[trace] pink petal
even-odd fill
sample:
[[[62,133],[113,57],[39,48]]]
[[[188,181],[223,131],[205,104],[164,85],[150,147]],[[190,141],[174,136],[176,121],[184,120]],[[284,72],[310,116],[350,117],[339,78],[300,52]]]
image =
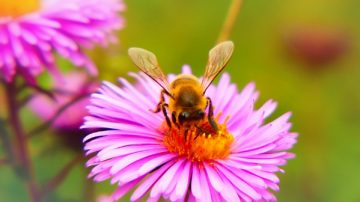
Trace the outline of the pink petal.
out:
[[[198,165],[194,164],[196,165],[193,165],[193,170],[191,184],[191,191],[193,196],[197,199],[201,199],[202,195],[202,189],[200,185],[200,175]]]
[[[175,154],[166,154],[161,156],[160,156],[156,158],[152,159],[147,162],[142,166],[140,168],[138,171],[139,174],[142,175],[151,171],[160,165],[164,164],[164,163],[168,162],[176,156]]]
[[[153,198],[159,196],[163,191],[168,190],[170,184],[173,180],[174,176],[178,170],[182,165],[184,163],[184,159],[181,159],[178,161],[167,170],[167,171],[154,186],[149,196]]]
[[[136,201],[140,199],[153,185],[163,174],[168,168],[174,164],[174,161],[170,161],[163,165],[157,170],[153,172],[150,177],[145,180],[134,192],[131,197],[131,201]]]
[[[186,192],[188,189],[189,181],[191,177],[191,167],[192,163],[188,161],[187,161],[182,172],[179,177],[179,180],[176,186],[175,192],[173,192],[173,195],[169,198],[173,201],[184,199]]]
[[[219,175],[215,169],[211,166],[210,166],[206,163],[204,163],[205,169],[209,180],[212,186],[217,192],[221,192],[224,187],[223,181],[221,179]]]
[[[126,184],[122,185],[120,185],[118,189],[113,193],[113,198],[116,200],[120,199],[122,197],[130,190],[139,182],[143,179],[142,178],[138,178],[140,179],[137,179]]]

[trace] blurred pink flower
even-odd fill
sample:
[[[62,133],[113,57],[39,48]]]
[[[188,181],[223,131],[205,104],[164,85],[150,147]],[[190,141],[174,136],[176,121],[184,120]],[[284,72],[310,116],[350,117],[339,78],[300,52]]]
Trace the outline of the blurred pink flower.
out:
[[[318,27],[301,27],[291,31],[286,35],[285,42],[286,47],[291,56],[300,61],[306,64],[308,66],[302,66],[311,71],[317,71],[325,69],[326,65],[328,65],[336,61],[341,57],[348,51],[349,47],[349,38],[347,33],[343,31],[335,29],[329,29]]]
[[[276,201],[276,198],[269,189],[278,191],[279,179],[275,173],[284,171],[278,167],[286,164],[287,159],[295,157],[290,153],[286,152],[296,141],[297,134],[289,132],[291,125],[288,121],[290,113],[285,114],[273,121],[265,124],[264,119],[270,115],[276,107],[276,103],[270,99],[260,109],[255,110],[254,105],[259,93],[255,91],[255,85],[251,82],[239,93],[236,85],[231,83],[229,75],[224,72],[217,86],[211,85],[206,93],[212,100],[215,106],[215,112],[220,132],[201,134],[208,129],[201,125],[201,130],[190,128],[190,136],[185,140],[184,135],[181,130],[176,127],[169,128],[166,124],[162,113],[155,114],[148,110],[154,108],[158,102],[161,88],[143,73],[137,74],[129,74],[136,79],[139,89],[130,84],[127,80],[120,78],[121,88],[108,82],[104,83],[97,93],[92,94],[91,103],[88,107],[90,115],[86,117],[85,122],[82,128],[95,128],[103,130],[88,134],[84,140],[86,144],[85,149],[91,158],[86,165],[93,167],[89,177],[93,177],[95,181],[103,181],[108,179],[119,185],[113,195],[114,199],[119,199],[131,190],[135,188],[130,201],[137,201],[145,197],[149,191],[149,201],[156,201],[162,197],[171,201]],[[192,73],[189,68],[185,67],[182,73]],[[174,74],[168,80],[174,79]]]
[[[85,134],[84,132],[79,129],[83,121],[84,116],[88,114],[85,107],[90,103],[89,99],[90,93],[94,92],[98,86],[98,82],[89,80],[88,75],[83,72],[72,72],[64,75],[64,80],[55,82],[54,89],[55,100],[42,93],[37,93],[29,102],[29,106],[33,112],[46,122],[52,119],[57,115],[52,123],[52,127],[59,133],[60,133],[66,144],[71,147],[78,149],[82,147],[82,140]],[[59,110],[66,105],[68,105],[66,108],[59,113]]]
[[[83,118],[87,113],[85,106],[89,104],[89,97],[85,96],[90,94],[88,93],[94,92],[97,86],[95,82],[92,83],[88,81],[88,78],[86,74],[82,72],[73,72],[64,76],[64,81],[60,82],[56,82],[54,86],[55,92],[55,100],[41,93],[36,94],[30,101],[29,105],[34,112],[39,115],[42,119],[47,120],[51,119],[59,109],[61,107],[70,102],[77,97],[84,96],[82,99],[80,99],[61,113],[56,119],[53,124],[55,128],[71,130],[78,130],[83,121]]]
[[[112,34],[114,30],[122,28],[124,24],[123,19],[117,14],[125,8],[121,0],[68,0],[64,1],[58,0],[30,0],[24,1],[12,0],[3,2],[0,9],[0,77],[3,77],[7,82],[11,82],[16,74],[23,76],[27,82],[35,83],[34,78],[46,69],[56,77],[60,76],[54,53],[58,53],[63,57],[69,60],[77,66],[84,66],[93,74],[97,73],[96,68],[92,62],[84,53],[83,48],[90,48],[95,44],[105,45],[110,41],[115,41],[116,37]]]

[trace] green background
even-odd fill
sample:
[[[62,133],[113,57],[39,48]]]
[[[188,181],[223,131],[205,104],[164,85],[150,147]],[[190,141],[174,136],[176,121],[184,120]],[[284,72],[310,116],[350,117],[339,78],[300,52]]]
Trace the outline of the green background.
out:
[[[360,0],[316,0],[292,1],[245,0],[230,37],[235,42],[235,52],[225,71],[230,73],[232,81],[238,84],[239,90],[251,81],[255,82],[261,94],[257,107],[269,99],[278,100],[278,107],[270,120],[288,111],[292,111],[293,131],[299,132],[298,142],[292,150],[298,156],[283,167],[286,174],[280,174],[280,192],[276,193],[279,201],[289,202],[320,201],[332,202],[343,201],[355,202],[360,200],[360,78],[359,42],[360,38]],[[190,64],[195,75],[199,76],[203,73],[208,51],[215,44],[230,5],[230,0],[215,1],[197,0],[168,1],[160,0],[126,0],[127,8],[123,15],[126,20],[126,27],[118,33],[119,43],[106,49],[98,48],[88,52],[99,68],[101,80],[116,81],[118,76],[127,77],[127,71],[138,71],[127,56],[127,49],[133,46],[142,47],[155,52],[165,73],[179,73],[183,64]],[[340,31],[345,33],[347,48],[338,59],[321,66],[311,65],[296,57],[290,57],[285,38],[293,29],[310,30],[314,28],[327,32]],[[75,153],[57,144],[57,141],[50,132],[34,137],[31,141],[31,152],[35,163],[36,175],[40,182],[44,182],[51,178],[63,165],[74,157]],[[88,171],[84,169],[84,164],[79,164],[72,171],[56,192],[48,195],[47,201],[84,201],[84,190],[88,190],[84,177]],[[7,165],[0,165],[0,201],[27,201],[26,188]],[[107,181],[95,185],[96,195],[109,194],[115,188]],[[40,122],[26,108],[21,114],[28,129]],[[2,116],[7,107],[2,107]],[[66,62],[62,62],[64,66],[71,66]],[[1,100],[1,106],[5,105]]]

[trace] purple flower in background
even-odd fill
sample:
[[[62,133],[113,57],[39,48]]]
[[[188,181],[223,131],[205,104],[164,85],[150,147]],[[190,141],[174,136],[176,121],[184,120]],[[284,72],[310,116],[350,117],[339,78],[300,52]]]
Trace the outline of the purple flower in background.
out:
[[[83,48],[90,48],[96,44],[107,45],[108,42],[113,42],[116,38],[113,34],[114,30],[122,28],[124,24],[123,19],[117,15],[119,12],[124,10],[124,5],[121,0],[68,0],[64,1],[58,0],[29,0],[25,1],[11,0],[1,4],[0,13],[0,77],[3,77],[7,82],[11,82],[16,74],[23,76],[27,82],[34,83],[34,78],[46,69],[54,76],[59,77],[60,75],[56,62],[55,52],[69,60],[76,66],[84,66],[93,74],[97,73],[96,68],[92,62],[84,53]]]
[[[284,37],[284,44],[289,55],[299,62],[307,65],[302,65],[300,66],[311,72],[319,72],[327,69],[331,66],[330,64],[334,63],[344,56],[351,49],[350,44],[350,39],[349,34],[345,31],[338,28],[330,28],[311,26],[303,26],[291,30],[287,32],[286,37]]]
[[[272,122],[264,123],[264,119],[270,115],[276,107],[276,103],[270,99],[259,109],[255,110],[254,105],[259,93],[255,91],[255,85],[251,82],[239,93],[235,84],[230,83],[230,76],[224,72],[217,86],[211,85],[205,94],[211,98],[215,107],[214,112],[219,129],[217,133],[206,132],[212,129],[205,120],[202,126],[189,128],[185,139],[183,129],[175,127],[169,128],[166,123],[162,113],[153,113],[148,109],[154,109],[159,100],[159,96],[161,89],[157,84],[143,73],[137,74],[129,74],[138,81],[134,86],[124,79],[120,78],[121,88],[108,82],[104,83],[97,93],[93,94],[88,108],[90,115],[86,117],[83,128],[95,128],[103,130],[92,133],[85,137],[87,155],[92,156],[86,165],[93,167],[89,177],[93,177],[95,181],[103,181],[108,179],[119,186],[113,195],[113,200],[118,200],[131,190],[135,188],[131,196],[131,201],[136,201],[148,196],[150,201],[157,201],[162,197],[171,201],[277,201],[271,190],[279,191],[279,179],[275,173],[284,171],[278,167],[286,164],[287,159],[295,157],[286,151],[291,148],[296,141],[297,134],[289,132],[291,125],[288,121],[291,113],[286,113]],[[182,73],[191,73],[191,68],[185,67]],[[175,75],[169,75],[169,81],[173,80]]]
[[[94,92],[98,86],[97,82],[89,79],[88,75],[86,73],[78,71],[79,72],[72,72],[65,74],[62,81],[55,81],[53,94],[56,97],[53,99],[42,93],[36,93],[29,102],[30,109],[42,119],[46,121],[53,119],[52,126],[62,137],[68,146],[78,149],[82,147],[82,140],[85,134],[85,133],[79,129],[83,121],[83,117],[88,114],[85,107],[90,103],[89,99],[90,93]]]

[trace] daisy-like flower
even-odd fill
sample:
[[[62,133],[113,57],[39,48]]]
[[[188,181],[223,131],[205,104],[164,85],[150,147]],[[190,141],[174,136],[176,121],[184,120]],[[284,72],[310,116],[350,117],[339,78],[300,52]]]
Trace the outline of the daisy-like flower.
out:
[[[158,102],[161,89],[157,84],[143,73],[137,74],[129,74],[137,80],[135,86],[120,77],[121,88],[108,82],[104,83],[97,93],[93,94],[88,109],[91,115],[85,118],[84,128],[99,128],[103,130],[89,134],[85,139],[87,155],[92,156],[86,165],[93,167],[89,176],[98,181],[110,180],[119,186],[113,194],[113,199],[117,200],[134,188],[130,201],[137,201],[145,197],[150,201],[156,201],[162,198],[173,201],[277,201],[271,190],[279,191],[279,179],[275,172],[284,172],[279,166],[284,165],[294,155],[285,151],[291,148],[296,141],[297,134],[289,132],[291,125],[288,121],[290,113],[285,114],[271,122],[265,124],[264,119],[270,115],[276,107],[276,103],[270,99],[260,109],[254,110],[254,104],[259,94],[255,89],[254,83],[249,84],[239,93],[236,86],[230,82],[230,76],[225,73],[221,76],[218,86],[211,85],[205,94],[213,100],[216,121],[219,129],[217,133],[211,132],[210,123],[204,121],[195,126],[186,129],[174,127],[169,128],[162,113],[156,114],[148,110],[155,108]],[[191,74],[190,68],[185,66],[182,73]],[[169,75],[169,81],[174,80],[174,75]]]
[[[90,59],[83,52],[82,48],[90,48],[96,44],[104,45],[115,40],[113,33],[114,30],[122,28],[123,24],[123,19],[117,14],[124,9],[124,5],[121,0],[69,0],[65,1],[59,0],[0,0],[0,75],[6,82],[11,82],[16,74],[23,76],[27,82],[34,82],[34,78],[46,69],[55,76],[60,77],[59,71],[55,63],[55,52],[69,60],[77,66],[84,66],[93,74],[97,73],[96,68]]]

